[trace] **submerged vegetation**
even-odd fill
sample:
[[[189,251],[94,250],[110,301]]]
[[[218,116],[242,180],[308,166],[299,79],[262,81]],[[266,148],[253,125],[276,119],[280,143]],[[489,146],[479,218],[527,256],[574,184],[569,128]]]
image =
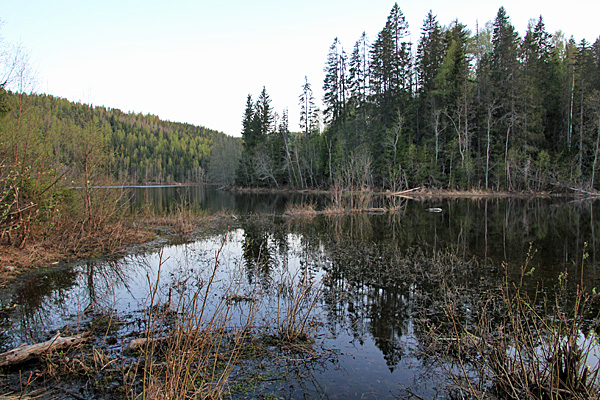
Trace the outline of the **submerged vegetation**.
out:
[[[48,397],[74,392],[83,397],[134,398],[292,398],[339,394],[341,399],[361,395],[326,385],[321,374],[345,368],[344,358],[361,358],[363,343],[377,350],[385,371],[365,371],[365,379],[382,378],[383,391],[397,397],[450,398],[594,398],[598,386],[596,352],[597,297],[591,287],[598,284],[597,271],[587,271],[569,261],[559,280],[537,277],[543,266],[530,257],[518,272],[493,262],[492,245],[488,257],[472,256],[466,245],[475,237],[489,237],[492,242],[505,231],[507,248],[515,253],[528,233],[520,224],[537,220],[533,211],[507,204],[515,200],[488,200],[485,205],[469,202],[470,212],[459,213],[450,200],[442,205],[444,212],[431,215],[422,204],[383,214],[348,213],[315,215],[311,219],[276,216],[241,215],[226,221],[233,231],[228,235],[224,226],[205,241],[181,245],[156,253],[128,258],[116,264],[88,265],[64,287],[52,283],[61,299],[76,279],[84,284],[78,301],[86,310],[60,331],[65,335],[92,334],[89,342],[47,353],[36,362],[0,371],[5,379],[0,394]],[[124,285],[123,294],[139,285],[146,287],[144,300],[137,311],[115,312],[110,293],[115,284]],[[496,219],[512,225],[478,231],[474,226],[489,207],[488,223]],[[448,233],[434,238],[426,233],[444,229],[451,215],[465,242]],[[408,366],[417,378],[413,385],[398,380],[404,373],[389,375]],[[506,207],[502,212],[487,203],[503,203]],[[577,234],[586,237],[588,230],[581,225]],[[576,247],[569,235],[567,253]],[[26,320],[36,318],[35,311],[22,317]],[[354,388],[367,383],[346,382]],[[438,388],[435,394],[427,389],[428,384]],[[0,310],[0,317],[16,312]],[[582,273],[585,278],[586,288],[580,285]]]
[[[528,265],[529,258],[522,267],[517,281],[510,280],[507,272],[504,280],[495,288],[472,304],[472,316],[465,315],[455,293],[450,290],[446,292],[444,308],[446,319],[430,325],[426,328],[429,344],[426,351],[443,366],[454,382],[454,392],[461,397],[484,399],[490,398],[505,399],[594,399],[600,392],[600,362],[598,358],[600,343],[598,336],[600,317],[597,310],[598,295],[584,285],[584,280],[578,282],[575,293],[566,290],[567,274],[561,275],[557,283],[559,289],[554,297],[536,290],[531,294],[527,292],[524,282],[525,278],[534,274],[535,269]]]
[[[61,329],[77,338],[87,338],[66,346],[50,346],[30,364],[23,364],[19,361],[0,363],[5,372],[18,368],[19,374],[0,375],[6,378],[0,386],[0,395],[4,398],[52,398],[59,395],[71,398],[103,396],[128,399],[217,399],[251,389],[240,386],[256,380],[254,367],[244,366],[255,362],[272,363],[271,357],[276,357],[291,365],[328,356],[330,352],[315,343],[315,321],[318,305],[322,300],[321,285],[315,277],[290,273],[283,268],[279,277],[274,277],[270,289],[246,283],[234,277],[244,274],[239,264],[235,267],[222,265],[221,252],[228,239],[224,234],[211,266],[203,271],[191,271],[185,276],[175,276],[164,269],[167,259],[159,249],[155,269],[146,273],[147,297],[139,317],[123,319],[112,310],[104,308],[102,299],[86,308],[74,323]],[[224,268],[233,275],[227,283],[222,280]],[[0,355],[0,360],[5,360],[5,353]],[[235,381],[229,380],[234,373]]]

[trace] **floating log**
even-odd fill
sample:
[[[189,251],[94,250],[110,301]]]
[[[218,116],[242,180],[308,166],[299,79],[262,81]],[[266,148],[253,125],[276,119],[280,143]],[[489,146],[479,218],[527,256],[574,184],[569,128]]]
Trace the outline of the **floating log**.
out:
[[[568,188],[573,191],[582,193],[593,196],[600,196],[600,194],[597,192],[592,192],[577,188],[571,187]]]
[[[387,211],[386,209],[382,208],[368,208],[364,209],[364,212],[378,214],[386,213]]]
[[[51,339],[45,342],[29,345],[23,344],[16,348],[7,352],[0,354],[0,367],[11,365],[19,364],[50,350],[62,349],[74,345],[87,341],[89,339],[84,335],[80,335],[65,337],[61,337],[59,331]]]

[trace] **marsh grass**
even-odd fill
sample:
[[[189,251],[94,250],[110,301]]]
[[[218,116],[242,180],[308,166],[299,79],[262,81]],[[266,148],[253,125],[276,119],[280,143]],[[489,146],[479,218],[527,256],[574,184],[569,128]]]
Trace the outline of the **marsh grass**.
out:
[[[310,219],[315,217],[318,213],[314,204],[308,203],[302,204],[288,204],[286,207],[285,215],[289,216],[293,218],[305,218]]]
[[[321,213],[327,215],[334,215],[356,213],[392,213],[402,209],[402,199],[377,194],[370,189],[363,187],[343,189],[340,185],[333,185],[329,191],[329,204],[323,209]]]
[[[166,304],[160,304],[159,298],[160,274],[165,261],[160,252],[157,279],[153,282],[148,278],[150,292],[146,326],[145,340],[141,350],[141,362],[125,374],[130,380],[130,398],[141,399],[163,399],[222,398],[228,378],[237,361],[243,344],[249,332],[255,313],[252,304],[243,325],[233,329],[230,323],[232,315],[232,305],[225,300],[234,295],[235,288],[231,285],[226,291],[230,296],[223,296],[222,300],[215,305],[209,304],[219,265],[219,257],[226,240],[226,236],[216,256],[214,265],[208,279],[190,292],[181,292],[177,294],[177,302],[173,305],[171,296]],[[139,389],[136,385],[136,378],[140,378]]]
[[[552,299],[536,290],[532,297],[525,289],[524,280],[534,274],[534,269],[530,267],[531,251],[516,280],[511,281],[507,272],[499,288],[480,301],[470,322],[460,310],[462,306],[456,302],[453,294],[447,293],[445,303],[445,314],[449,325],[446,330],[435,328],[430,333],[435,354],[454,383],[454,395],[460,398],[539,399],[598,399],[600,386],[598,380],[600,368],[597,357],[600,348],[597,335],[598,325],[598,315],[590,315],[595,295],[587,292],[582,281],[577,285],[574,293],[566,291],[566,275],[559,278],[559,291]]]
[[[321,283],[310,277],[305,270],[303,274],[297,273],[293,274],[287,271],[281,275],[280,280],[276,283],[277,299],[276,330],[273,335],[281,344],[288,345],[292,345],[302,343],[310,343],[314,341],[313,334],[315,329],[315,325],[313,319],[315,310],[323,295],[323,287]]]
[[[138,224],[144,226],[158,228],[168,231],[168,233],[176,235],[180,237],[189,237],[195,232],[202,221],[206,221],[210,215],[206,211],[201,209],[198,205],[189,204],[186,196],[182,195],[175,204],[172,210],[161,212],[157,212],[151,205],[147,204],[143,206],[134,213],[134,217]],[[222,213],[217,216],[223,217]]]

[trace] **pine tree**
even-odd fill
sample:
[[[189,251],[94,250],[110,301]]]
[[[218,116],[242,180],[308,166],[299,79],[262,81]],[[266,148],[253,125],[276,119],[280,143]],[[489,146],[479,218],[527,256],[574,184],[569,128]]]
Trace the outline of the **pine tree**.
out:
[[[372,94],[375,104],[380,108],[383,125],[387,128],[393,124],[400,108],[406,108],[411,94],[412,74],[411,44],[403,39],[409,36],[408,23],[396,2],[389,15],[385,26],[379,34],[371,49],[371,64],[370,81]]]
[[[356,105],[358,107],[362,106],[367,100],[369,83],[369,66],[368,49],[369,47],[365,31],[356,42],[350,57],[350,64],[348,82],[350,97]]]
[[[244,148],[249,150],[254,148],[257,143],[258,139],[258,132],[254,132],[253,120],[254,122],[255,109],[252,97],[249,93],[247,97],[246,106],[242,122],[242,132],[241,132],[243,140]]]
[[[302,92],[299,97],[300,113],[300,127],[305,136],[308,136],[312,133],[318,130],[318,111],[315,104],[312,88],[305,75],[305,82],[302,88]]]
[[[517,107],[517,87],[519,70],[518,57],[518,34],[510,23],[505,9],[501,6],[494,21],[492,43],[492,50],[489,60],[490,97],[496,104],[493,120],[499,122],[494,124],[495,130],[494,135],[497,139],[496,143],[503,147],[495,148],[496,153],[503,154],[504,176],[504,181],[507,188],[512,189],[514,183],[511,177],[511,172],[515,172],[519,169],[509,159],[509,149],[511,149],[511,142],[519,142],[515,136],[519,119],[519,111]]]
[[[555,100],[559,91],[559,81],[552,60],[553,49],[551,39],[551,35],[546,32],[542,17],[533,26],[533,21],[529,26],[521,45],[521,59],[522,73],[521,94],[524,119],[523,126],[526,134],[525,145],[529,153],[536,154],[540,147],[544,145],[545,138],[557,138],[558,132],[546,132],[550,126],[550,121],[558,114],[558,104]],[[554,123],[554,128],[558,129],[558,125]]]
[[[432,140],[435,147],[435,160],[437,161],[441,148],[440,137],[444,129],[444,103],[439,100],[435,90],[435,84],[434,80],[443,62],[445,53],[445,47],[442,28],[430,10],[422,26],[422,33],[418,43],[415,70],[417,78],[417,90],[418,96],[417,101],[416,138],[418,143],[427,143]]]
[[[260,135],[261,141],[264,141],[265,137],[273,131],[275,118],[274,113],[270,104],[271,100],[269,96],[266,91],[264,86],[257,100],[256,105],[255,117],[258,128],[258,131]]]
[[[430,10],[424,22],[422,29],[422,33],[418,43],[416,61],[416,68],[418,91],[424,98],[434,90],[434,79],[437,74],[438,70],[442,64],[445,52],[445,46],[443,40],[442,28]]]
[[[325,77],[323,86],[324,94],[323,101],[325,106],[324,115],[325,123],[331,125],[343,114],[347,96],[346,73],[346,55],[338,39],[336,37],[330,47],[325,68],[324,67]]]

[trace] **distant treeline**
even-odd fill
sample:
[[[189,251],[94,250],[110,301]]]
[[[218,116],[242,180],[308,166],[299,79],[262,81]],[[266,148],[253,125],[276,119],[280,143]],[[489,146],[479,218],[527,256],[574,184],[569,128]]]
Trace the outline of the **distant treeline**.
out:
[[[123,112],[119,110],[76,103],[53,96],[5,92],[4,101],[5,114],[0,121],[0,156],[3,160],[3,167],[10,165],[24,167],[43,173],[59,174],[73,184],[78,185],[94,176],[96,182],[100,176],[105,181],[137,184],[187,182],[197,183],[210,181],[232,183],[241,148],[241,140],[204,127],[161,120],[157,116]]]
[[[246,186],[310,186],[369,187],[396,189],[423,185],[452,189],[541,190],[555,184],[600,189],[600,39],[591,44],[584,40],[577,42],[559,32],[552,35],[546,31],[542,17],[531,21],[523,38],[518,35],[504,8],[500,8],[494,21],[472,31],[457,20],[443,27],[431,11],[426,17],[414,53],[405,16],[395,3],[383,28],[371,43],[364,32],[349,53],[336,38],[330,48],[325,65],[323,110],[317,109],[309,82],[306,78],[300,96],[302,133],[289,133],[287,110],[279,118],[270,105],[270,99],[264,87],[255,102],[249,94],[243,120],[243,153],[236,176],[238,184]]]

